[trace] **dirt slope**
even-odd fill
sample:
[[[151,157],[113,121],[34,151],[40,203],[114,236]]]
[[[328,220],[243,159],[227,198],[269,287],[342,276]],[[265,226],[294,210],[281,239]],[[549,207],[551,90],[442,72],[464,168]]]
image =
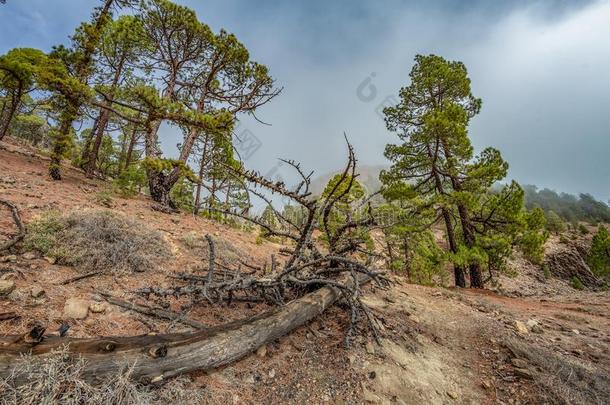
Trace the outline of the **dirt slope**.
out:
[[[205,403],[354,403],[406,404],[555,403],[561,395],[570,403],[610,403],[610,294],[572,291],[565,283],[552,281],[553,295],[545,294],[544,285],[533,277],[514,278],[511,284],[534,292],[525,297],[509,297],[490,292],[431,288],[408,284],[398,276],[390,290],[369,289],[366,300],[381,320],[384,335],[380,347],[370,338],[360,338],[349,350],[343,347],[343,330],[347,321],[340,308],[332,308],[322,317],[232,366],[211,372],[198,372],[190,376],[192,389],[200,390]],[[114,198],[110,208],[99,205],[96,195],[109,187],[105,182],[88,180],[78,170],[66,170],[65,180],[58,184],[47,179],[45,159],[16,144],[1,144],[0,149],[0,196],[19,205],[26,223],[46,210],[110,209],[138,219],[163,232],[174,253],[174,259],[160,271],[114,276],[105,274],[63,286],[60,281],[82,273],[77,269],[53,264],[41,257],[32,258],[20,249],[0,254],[0,277],[15,282],[16,288],[6,297],[0,297],[0,313],[14,311],[20,318],[0,321],[0,334],[24,333],[36,321],[44,323],[52,333],[64,322],[69,323],[71,336],[124,335],[185,330],[185,326],[140,315],[106,304],[103,313],[89,313],[84,320],[66,319],[62,310],[67,299],[76,297],[92,303],[101,298],[95,292],[108,291],[127,300],[139,300],[131,292],[140,287],[171,284],[170,276],[182,271],[194,271],[202,265],[201,252],[191,248],[185,239],[188,234],[209,234],[225,245],[227,256],[261,267],[280,246],[269,242],[256,245],[256,234],[244,232],[190,215],[167,215],[150,209],[150,201],[143,196],[132,199]],[[218,324],[258,313],[266,309],[265,305],[233,304],[221,307],[198,306],[187,315],[206,324]],[[0,212],[0,240],[14,231],[7,211]],[[39,287],[46,292],[36,299],[32,295],[32,287]],[[182,302],[173,300],[170,309],[180,311]]]

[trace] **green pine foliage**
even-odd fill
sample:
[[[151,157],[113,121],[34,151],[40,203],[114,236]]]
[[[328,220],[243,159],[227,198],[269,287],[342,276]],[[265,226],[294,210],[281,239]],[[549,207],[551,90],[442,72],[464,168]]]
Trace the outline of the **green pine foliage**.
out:
[[[546,229],[550,232],[558,234],[566,230],[566,225],[562,218],[558,214],[551,210],[551,211],[546,212]]]
[[[581,194],[577,196],[566,193],[558,193],[549,189],[539,189],[535,186],[531,185],[524,185],[526,201],[526,206],[529,210],[535,207],[540,207],[546,212],[554,211],[558,215],[565,221],[572,222],[585,221],[591,223],[603,222],[610,223],[610,206],[604,202],[598,201],[592,196],[588,194]]]
[[[591,269],[596,275],[607,278],[610,278],[610,234],[605,226],[600,225],[596,234],[593,236],[592,243],[589,254],[587,258],[587,262]]]
[[[410,86],[400,89],[400,103],[384,110],[387,128],[396,133],[401,143],[387,145],[385,155],[392,163],[391,169],[381,172],[380,178],[384,186],[386,199],[408,200],[414,214],[427,219],[422,222],[429,228],[435,223],[443,222],[449,246],[446,258],[453,264],[456,284],[465,287],[464,273],[469,272],[471,286],[483,287],[483,270],[502,270],[515,245],[523,247],[531,257],[539,257],[546,236],[538,221],[534,220],[524,207],[524,192],[515,181],[499,189],[493,187],[506,177],[508,166],[497,149],[487,148],[475,156],[468,134],[469,121],[480,111],[482,102],[472,94],[470,80],[465,66],[460,62],[449,61],[434,55],[424,56],[418,55],[410,75]]]

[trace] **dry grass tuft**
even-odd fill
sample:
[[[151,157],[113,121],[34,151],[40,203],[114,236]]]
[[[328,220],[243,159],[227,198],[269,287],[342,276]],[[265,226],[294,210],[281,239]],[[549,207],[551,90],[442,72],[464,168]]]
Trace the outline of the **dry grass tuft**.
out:
[[[527,360],[541,372],[536,373],[535,383],[540,387],[540,399],[546,403],[571,405],[600,404],[607,404],[610,397],[610,371],[596,368],[588,368],[566,357],[543,348],[535,346],[521,340],[509,339],[504,342],[506,346],[514,355]]]
[[[140,222],[122,215],[107,211],[86,210],[63,215],[56,212],[49,212],[31,223],[28,227],[28,234],[24,242],[27,249],[37,250],[48,256],[55,257],[61,263],[79,267],[87,271],[97,270],[116,273],[135,272],[158,268],[159,264],[171,256],[169,247],[161,234]]]
[[[0,404],[14,404],[33,405],[44,404],[81,405],[133,405],[178,403],[183,404],[198,404],[203,402],[204,398],[202,391],[188,386],[188,382],[185,378],[173,380],[161,387],[146,386],[135,383],[130,379],[131,369],[126,367],[123,372],[97,385],[93,385],[83,379],[83,371],[85,363],[82,359],[74,359],[65,348],[52,353],[50,356],[42,358],[27,356],[23,357],[10,378],[0,380]]]
[[[220,237],[213,237],[216,251],[216,257],[224,264],[228,265],[238,263],[243,256],[243,252],[231,243]],[[198,256],[205,260],[209,260],[209,246],[204,233],[192,231],[183,235],[181,239],[185,246],[192,251]]]

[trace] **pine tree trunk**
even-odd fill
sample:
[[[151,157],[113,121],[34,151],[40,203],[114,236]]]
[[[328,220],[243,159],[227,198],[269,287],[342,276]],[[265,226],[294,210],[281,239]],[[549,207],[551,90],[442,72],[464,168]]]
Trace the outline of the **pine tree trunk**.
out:
[[[96,118],[93,124],[93,126],[89,135],[85,140],[81,154],[81,159],[80,166],[83,170],[87,165],[87,160],[89,155],[89,151],[91,147],[91,143],[94,135],[96,133],[101,114],[101,110],[100,113]]]
[[[10,106],[6,117],[2,116],[2,121],[0,125],[0,141],[7,135],[10,124],[18,108],[21,101],[22,95],[22,87],[20,86],[17,91],[12,94]]]
[[[72,126],[76,116],[76,112],[68,107],[68,110],[63,113],[60,119],[60,124],[57,136],[54,142],[51,158],[51,162],[49,166],[49,174],[52,179],[58,181],[62,180],[61,171],[61,162],[68,148],[70,141]]]
[[[72,127],[73,121],[77,118],[78,112],[82,107],[83,101],[80,97],[72,97],[67,100],[67,105],[63,114],[64,116],[61,121],[58,135],[53,150],[53,154],[49,168],[49,173],[52,179],[57,180],[61,180],[61,157],[67,147],[67,142],[71,135],[70,131]],[[111,8],[115,0],[105,0],[104,4],[96,21],[94,29],[86,40],[84,51],[80,59],[76,68],[76,78],[82,83],[86,85],[90,74],[90,69],[92,61],[103,26],[108,22]]]
[[[88,178],[92,178],[97,167],[97,159],[99,154],[99,150],[103,140],[103,136],[107,126],[110,116],[109,110],[103,109],[100,116],[96,131],[92,136],[93,144],[89,147],[87,161],[85,168],[86,175]]]
[[[453,253],[458,253],[458,248],[455,236],[455,233],[450,213],[444,206],[441,211],[445,224],[450,251]],[[454,273],[455,283],[457,287],[465,288],[466,284],[464,272],[464,269],[454,263]],[[436,191],[440,194],[444,193],[442,182],[440,176],[435,167],[432,167],[432,174],[434,178]],[[428,147],[428,154],[431,159],[433,156],[432,151]]]
[[[133,153],[135,146],[137,138],[137,133],[138,127],[134,124],[134,128],[131,134],[129,145],[126,156],[123,170],[127,170],[129,167],[133,158]]]
[[[111,113],[109,109],[103,109],[96,129],[96,132],[93,136],[94,142],[89,152],[86,168],[86,176],[89,178],[93,177],[97,165],[97,161],[101,144],[102,144],[104,132],[105,132],[110,118]],[[107,107],[111,107],[115,92],[121,77],[123,68],[125,61],[124,55],[119,62],[119,64],[116,69],[111,85],[111,89],[105,104]]]
[[[167,177],[162,173],[156,171],[150,170],[147,172],[150,195],[153,200],[163,206],[168,207],[175,208],[175,206],[171,200],[170,196],[171,188],[172,187],[168,187],[166,183]]]

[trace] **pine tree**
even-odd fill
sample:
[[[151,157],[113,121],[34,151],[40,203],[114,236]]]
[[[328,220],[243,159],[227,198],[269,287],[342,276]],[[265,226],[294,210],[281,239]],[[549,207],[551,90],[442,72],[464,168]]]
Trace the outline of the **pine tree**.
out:
[[[588,254],[587,262],[591,268],[591,269],[596,275],[604,277],[610,277],[610,234],[605,226],[600,225],[597,232],[593,237],[589,255]]]
[[[418,55],[410,76],[411,84],[400,90],[400,103],[384,110],[387,128],[398,135],[402,144],[386,146],[385,155],[392,163],[390,170],[382,172],[380,178],[386,188],[400,190],[414,202],[416,212],[431,212],[432,222],[442,220],[445,227],[456,285],[466,287],[465,270],[469,271],[471,287],[482,288],[484,283],[482,273],[483,267],[495,268],[504,261],[517,237],[525,231],[526,222],[523,218],[523,191],[516,183],[506,186],[498,193],[493,193],[492,186],[506,176],[508,166],[496,149],[488,148],[475,157],[468,133],[469,120],[480,112],[481,100],[473,96],[466,68],[461,62],[452,62],[434,55],[426,56]],[[537,228],[531,232],[542,232]]]

